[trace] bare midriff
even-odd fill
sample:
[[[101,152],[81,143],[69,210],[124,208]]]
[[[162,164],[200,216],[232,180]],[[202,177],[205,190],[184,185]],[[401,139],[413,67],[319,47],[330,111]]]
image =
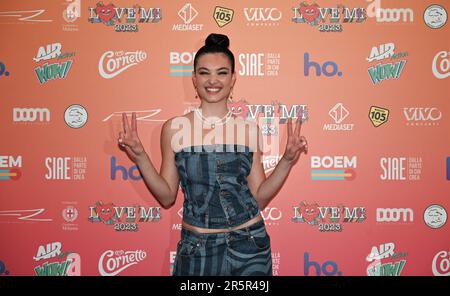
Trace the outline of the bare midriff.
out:
[[[188,230],[199,233],[218,233],[229,232],[247,227],[261,220],[262,220],[262,216],[259,214],[255,216],[255,217],[248,221],[240,225],[236,226],[232,228],[218,229],[203,228],[195,226],[188,224],[183,221],[182,223],[182,227]]]

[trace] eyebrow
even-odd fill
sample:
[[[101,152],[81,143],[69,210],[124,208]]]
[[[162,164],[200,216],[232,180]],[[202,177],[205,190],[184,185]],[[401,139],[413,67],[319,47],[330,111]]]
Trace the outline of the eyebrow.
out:
[[[228,70],[229,72],[229,68],[227,67],[220,67],[222,68],[218,68],[217,71],[224,70]],[[208,71],[211,70],[205,67],[201,67],[197,69],[200,70],[206,70]]]

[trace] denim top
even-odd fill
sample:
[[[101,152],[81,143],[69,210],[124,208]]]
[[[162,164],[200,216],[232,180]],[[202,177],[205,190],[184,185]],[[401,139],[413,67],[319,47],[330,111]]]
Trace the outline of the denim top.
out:
[[[246,178],[249,174],[252,166],[253,153],[248,146],[237,144],[212,144],[206,145],[188,146],[174,153],[180,180],[180,185],[185,196],[183,207],[183,218],[186,223],[198,227],[215,229],[235,227],[244,223],[256,216],[260,211],[259,207],[248,186]]]

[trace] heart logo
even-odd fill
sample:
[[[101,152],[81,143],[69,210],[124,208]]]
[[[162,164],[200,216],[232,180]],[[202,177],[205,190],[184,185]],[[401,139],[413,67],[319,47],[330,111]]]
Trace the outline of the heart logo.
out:
[[[95,209],[100,219],[106,224],[108,224],[109,221],[114,218],[115,215],[114,206],[112,203],[106,204],[101,204],[101,203],[96,205]]]
[[[245,102],[242,100],[233,102],[227,104],[232,113],[233,114],[236,116],[238,116],[244,119],[246,119],[249,112],[249,109]]]
[[[103,5],[103,3],[99,2],[101,3],[98,3],[96,8],[96,12],[98,16],[103,23],[109,23],[111,19],[113,19],[114,18],[116,14],[115,12],[114,5],[112,4],[107,5]]]
[[[319,216],[319,212],[318,205],[316,204],[312,205],[308,205],[305,203],[300,205],[300,211],[304,220],[308,223],[310,224],[315,221],[318,217]]]
[[[309,23],[313,22],[319,15],[319,6],[316,4],[312,5],[306,5],[301,7],[300,10],[301,14],[305,20]]]

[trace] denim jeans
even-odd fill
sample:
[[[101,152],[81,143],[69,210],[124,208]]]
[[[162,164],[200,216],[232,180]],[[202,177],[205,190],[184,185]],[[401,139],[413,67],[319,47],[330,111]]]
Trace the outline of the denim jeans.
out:
[[[181,239],[177,246],[177,252],[173,276],[191,275],[206,276],[236,276],[241,275],[245,276],[256,275],[254,276],[272,275],[272,260],[270,240],[263,219],[251,225],[237,230],[228,232],[216,233],[198,233],[183,228],[181,232]]]

